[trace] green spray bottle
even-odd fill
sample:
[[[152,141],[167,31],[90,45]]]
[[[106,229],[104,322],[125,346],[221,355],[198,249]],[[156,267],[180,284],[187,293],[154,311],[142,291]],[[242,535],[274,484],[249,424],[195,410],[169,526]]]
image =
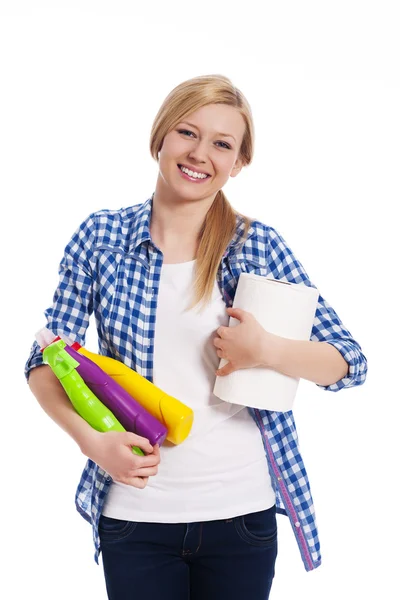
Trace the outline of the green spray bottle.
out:
[[[57,340],[43,349],[43,360],[45,364],[49,365],[63,387],[78,414],[96,430],[101,432],[112,431],[126,431],[110,410],[95,396],[78,373],[76,369],[80,364],[65,351],[66,343],[62,340]],[[137,455],[144,456],[143,452],[140,448],[132,446],[132,452]]]

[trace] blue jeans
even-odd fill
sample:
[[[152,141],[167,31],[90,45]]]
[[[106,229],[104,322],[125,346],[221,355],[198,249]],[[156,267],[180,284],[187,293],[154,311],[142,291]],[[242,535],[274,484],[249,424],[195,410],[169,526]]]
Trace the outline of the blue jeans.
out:
[[[105,578],[109,600],[268,600],[274,574],[277,551],[276,507],[270,509],[228,519],[202,522],[170,524],[127,521],[101,516],[99,528]]]

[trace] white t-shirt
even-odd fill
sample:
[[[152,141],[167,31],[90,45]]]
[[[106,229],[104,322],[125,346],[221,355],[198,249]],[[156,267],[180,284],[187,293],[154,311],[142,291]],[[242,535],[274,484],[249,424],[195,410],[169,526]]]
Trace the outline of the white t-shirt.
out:
[[[185,311],[192,299],[195,261],[176,264],[162,264],[155,330],[154,365],[154,384],[190,407],[194,410],[194,422],[191,432],[185,441],[177,446],[165,441],[160,450],[161,458],[157,475],[150,477],[144,490],[117,482],[112,482],[103,510],[104,515],[125,520],[169,523],[202,521],[228,518],[269,508],[275,503],[275,499],[260,431],[246,407],[227,403],[216,397],[212,392],[219,361],[213,341],[219,326],[228,324],[229,318],[217,282],[214,287],[212,300],[201,313],[198,307]]]

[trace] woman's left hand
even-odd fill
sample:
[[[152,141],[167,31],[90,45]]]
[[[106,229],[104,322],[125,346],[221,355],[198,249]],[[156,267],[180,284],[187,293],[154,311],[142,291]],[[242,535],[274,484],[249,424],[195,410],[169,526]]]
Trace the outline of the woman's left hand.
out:
[[[231,327],[220,326],[217,330],[217,336],[214,340],[214,344],[217,349],[217,355],[221,358],[228,360],[228,363],[222,368],[216,371],[216,376],[225,376],[235,371],[235,370],[260,366],[267,366],[266,361],[267,352],[280,337],[265,331],[252,314],[241,309],[235,308],[228,308],[227,311],[230,317],[237,318],[240,322],[237,326]]]

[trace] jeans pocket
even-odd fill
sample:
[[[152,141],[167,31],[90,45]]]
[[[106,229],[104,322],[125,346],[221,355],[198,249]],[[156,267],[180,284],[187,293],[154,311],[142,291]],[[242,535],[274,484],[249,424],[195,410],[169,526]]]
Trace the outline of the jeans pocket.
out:
[[[268,547],[276,544],[277,538],[276,505],[275,505],[270,508],[265,510],[247,514],[235,518],[235,524],[236,530],[240,537],[246,542],[251,545]]]
[[[130,521],[112,518],[102,515],[100,517],[98,529],[101,542],[115,542],[120,541],[129,536],[135,529],[137,525],[137,522]]]

